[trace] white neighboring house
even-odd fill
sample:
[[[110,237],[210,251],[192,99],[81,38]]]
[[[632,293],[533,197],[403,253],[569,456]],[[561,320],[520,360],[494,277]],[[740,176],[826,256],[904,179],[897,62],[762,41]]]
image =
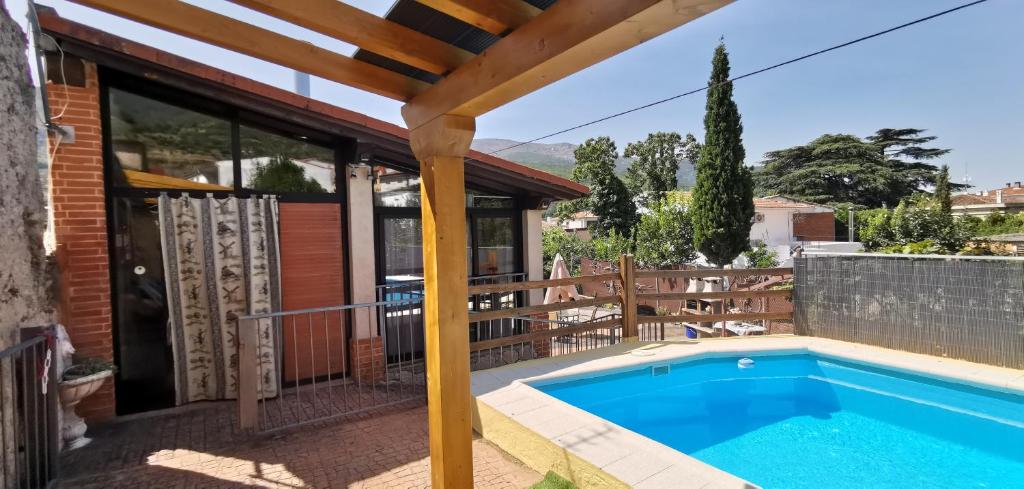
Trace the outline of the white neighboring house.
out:
[[[860,243],[836,242],[834,208],[780,196],[754,198],[755,210],[754,222],[750,232],[750,240],[752,246],[762,243],[777,253],[780,266],[792,266],[791,255],[793,249],[800,246],[807,250],[826,252],[855,252],[861,249]],[[742,254],[733,264],[738,267],[747,267],[746,260]]]
[[[596,227],[598,222],[598,217],[589,211],[581,211],[574,214],[571,219],[561,222],[560,227],[567,232],[575,234],[583,240],[588,240],[592,237],[593,231]]]
[[[834,210],[829,207],[779,196],[754,199],[755,209],[754,222],[750,232],[751,244],[762,243],[770,247],[793,246],[810,241],[835,241]]]

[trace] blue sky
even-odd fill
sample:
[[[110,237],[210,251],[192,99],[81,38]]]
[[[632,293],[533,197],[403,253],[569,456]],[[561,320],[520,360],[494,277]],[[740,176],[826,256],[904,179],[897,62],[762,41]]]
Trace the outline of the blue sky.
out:
[[[737,82],[734,95],[743,117],[747,163],[756,163],[766,151],[801,144],[823,133],[849,133],[864,136],[881,127],[919,127],[939,137],[937,144],[955,150],[940,161],[950,165],[954,180],[962,181],[966,168],[974,185],[988,189],[1024,179],[1024,33],[1024,0],[991,0],[986,3],[841,50]],[[966,2],[957,0],[739,0],[729,6],[478,118],[477,137],[525,140],[704,85],[709,74],[711,54],[719,38],[725,36],[734,76],[921,17]],[[65,17],[273,85],[292,89],[293,72],[284,68],[59,0],[41,0]],[[610,135],[621,148],[655,130],[702,133],[703,93],[543,141],[579,143],[591,136]],[[401,125],[399,103],[315,78],[312,83],[313,97]],[[188,0],[192,3],[347,54],[355,51],[352,46],[289,25],[221,0]],[[392,0],[345,0],[350,4],[382,16]],[[6,0],[15,18],[24,18],[25,0]]]

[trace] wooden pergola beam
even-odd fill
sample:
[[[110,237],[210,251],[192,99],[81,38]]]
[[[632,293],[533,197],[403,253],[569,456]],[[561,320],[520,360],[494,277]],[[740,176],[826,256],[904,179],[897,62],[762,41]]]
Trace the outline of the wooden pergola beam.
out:
[[[409,28],[374,15],[336,0],[229,0],[235,3],[359,47],[377,54],[435,74],[446,74],[471,59],[474,54]]]
[[[496,35],[501,35],[511,30],[519,28],[541,13],[541,10],[522,0],[417,0],[418,2],[486,31]]]
[[[400,101],[407,101],[430,86],[429,84],[337,53],[176,0],[155,0],[133,1],[111,0],[70,0],[73,2],[245,54],[277,64]]]
[[[471,62],[462,66],[405,105],[402,110],[409,128],[413,129],[443,114],[476,117],[500,106],[728,4],[733,0],[601,0],[599,9],[592,0],[561,0],[535,18],[493,45]]]

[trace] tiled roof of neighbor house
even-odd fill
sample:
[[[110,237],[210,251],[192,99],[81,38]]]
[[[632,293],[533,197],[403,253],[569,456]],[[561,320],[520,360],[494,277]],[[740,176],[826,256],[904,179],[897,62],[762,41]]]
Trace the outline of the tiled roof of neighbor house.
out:
[[[997,204],[998,194],[1001,193],[1002,199],[1002,203],[1024,203],[1024,188],[1019,186],[1020,182],[1015,182],[1012,186],[1008,183],[1006,187],[985,191],[979,195],[978,193],[953,195],[951,199],[953,206],[983,205],[990,204]]]
[[[819,207],[827,207],[816,204],[801,201],[780,196],[770,196],[772,197],[758,198],[754,199],[755,208],[764,208],[811,209]]]
[[[269,105],[285,106],[292,111],[300,111],[328,121],[339,128],[362,133],[382,141],[390,142],[393,148],[401,148],[404,159],[415,165],[408,143],[408,130],[396,125],[209,66],[60,17],[53,9],[39,5],[39,19],[42,30],[64,43],[64,51],[98,62],[95,58],[129,60],[139,65],[139,75],[158,81],[166,81],[167,73],[186,76],[199,81],[216,84],[218,88],[241,92]],[[549,173],[476,151],[470,150],[466,160],[466,181],[482,182],[490,187],[513,188],[523,195],[561,199],[572,199],[584,196],[590,191],[585,185]]]
[[[1009,234],[994,235],[983,237],[989,240],[995,242],[1018,243],[1024,243],[1024,233],[1007,233]]]

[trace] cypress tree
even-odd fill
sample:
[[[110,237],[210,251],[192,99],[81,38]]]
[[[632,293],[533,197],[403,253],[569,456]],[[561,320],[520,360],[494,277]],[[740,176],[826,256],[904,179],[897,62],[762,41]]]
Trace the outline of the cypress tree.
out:
[[[936,177],[934,196],[944,214],[951,214],[951,191],[949,177],[949,169],[948,165],[943,165]]]
[[[729,80],[729,67],[728,56],[723,42],[715,50],[707,95],[705,120],[705,140],[696,169],[696,182],[692,198],[694,241],[695,247],[713,264],[723,266],[729,264],[741,253],[749,248],[749,235],[754,214],[753,197],[753,184],[750,169],[743,165],[745,153],[742,143],[742,126],[738,109],[732,98],[732,84]]]

